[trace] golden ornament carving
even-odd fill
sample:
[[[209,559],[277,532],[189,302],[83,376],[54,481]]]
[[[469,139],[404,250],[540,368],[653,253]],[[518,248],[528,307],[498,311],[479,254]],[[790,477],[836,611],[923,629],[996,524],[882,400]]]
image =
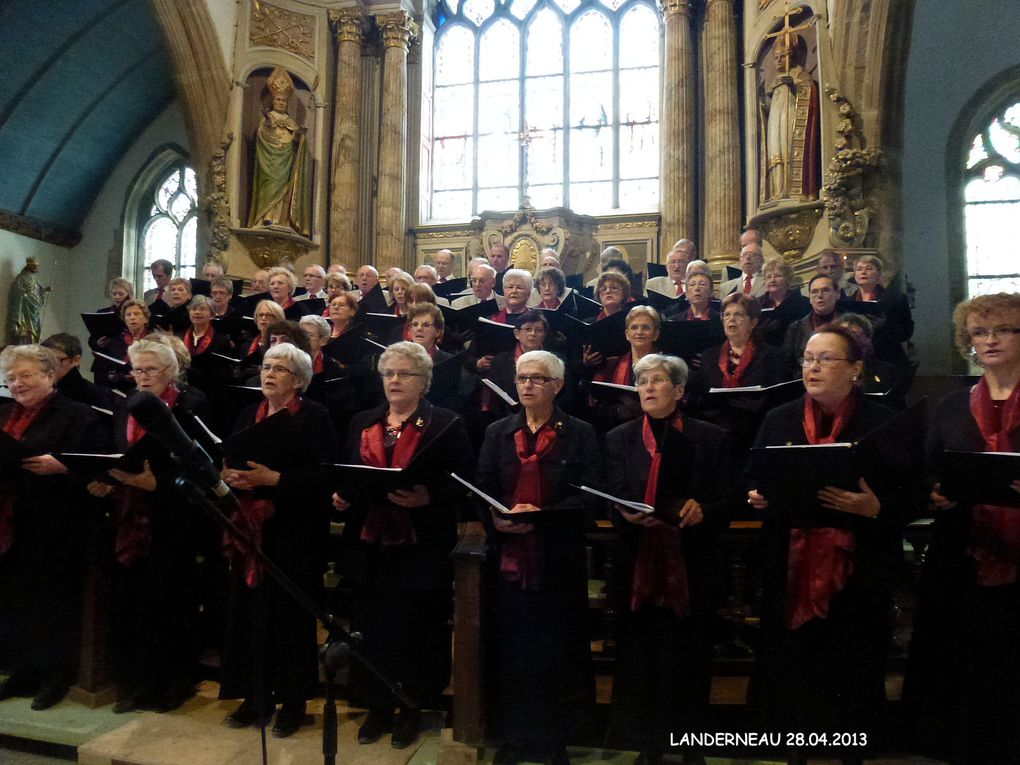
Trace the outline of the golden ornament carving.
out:
[[[316,20],[314,16],[291,11],[272,5],[261,0],[252,0],[249,27],[249,41],[251,45],[272,47],[284,49],[309,61],[314,61],[315,48],[314,39]]]
[[[253,263],[260,268],[270,268],[285,262],[294,263],[310,251],[319,247],[310,240],[292,232],[266,228],[244,228],[232,230],[246,249]]]
[[[208,164],[209,192],[201,201],[200,206],[206,213],[209,229],[210,258],[217,259],[219,254],[228,249],[230,242],[230,211],[229,200],[226,189],[227,172],[226,167],[226,155],[235,135],[230,132],[214,153]]]
[[[418,37],[418,26],[407,12],[403,11],[393,13],[376,15],[376,23],[380,30],[385,47],[402,47],[407,50],[412,38]]]
[[[477,232],[473,230],[457,230],[453,231],[420,232],[416,234],[416,238],[421,239],[443,239],[463,237],[472,237],[477,235]]]
[[[767,241],[781,254],[785,262],[791,264],[796,263],[810,243],[822,214],[821,206],[813,206],[808,208],[764,216],[752,221],[753,225],[761,228]]]
[[[364,14],[358,9],[345,8],[338,10],[329,10],[329,19],[333,23],[335,36],[338,42],[351,42],[360,44],[363,39],[366,27],[366,20]]]
[[[518,211],[513,218],[500,226],[500,231],[505,237],[516,231],[526,221],[535,232],[543,236],[549,234],[553,227],[552,225],[544,224],[539,221],[530,208],[522,207]]]
[[[661,7],[661,12],[664,19],[679,15],[688,16],[690,12],[690,5],[689,0],[663,0]]]
[[[837,105],[839,116],[836,129],[835,152],[825,171],[822,197],[828,214],[830,243],[836,247],[861,247],[866,237],[870,221],[870,209],[863,190],[863,179],[871,172],[881,167],[883,158],[880,148],[863,148],[863,140],[858,130],[859,118],[850,101],[826,84],[825,92],[829,99]]]

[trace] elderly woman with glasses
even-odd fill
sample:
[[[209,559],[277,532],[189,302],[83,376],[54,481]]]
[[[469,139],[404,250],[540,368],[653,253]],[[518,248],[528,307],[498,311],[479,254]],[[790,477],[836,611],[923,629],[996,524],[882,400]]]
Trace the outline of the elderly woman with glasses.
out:
[[[321,592],[328,536],[329,491],[320,474],[320,463],[334,461],[336,449],[335,435],[326,409],[302,395],[312,379],[312,363],[308,354],[289,343],[280,343],[265,351],[260,376],[263,401],[240,412],[233,437],[224,444],[223,480],[236,492],[239,507],[233,520],[261,541],[262,550],[299,587],[314,598]],[[318,692],[318,664],[315,620],[271,579],[245,550],[225,534],[222,544],[231,564],[231,595],[221,675],[220,699],[245,699],[225,721],[232,728],[269,724],[278,703],[282,706],[274,721],[273,735],[280,738],[292,735],[304,721],[306,701]],[[268,442],[257,434],[276,425],[286,434]]]
[[[817,493],[817,507],[795,507],[773,500],[755,488],[748,493],[748,503],[765,517],[762,532],[763,587],[760,646],[753,693],[762,723],[770,729],[788,731],[855,731],[867,738],[842,742],[844,756],[859,758],[875,741],[884,712],[886,655],[891,635],[891,595],[902,561],[901,531],[907,511],[920,499],[916,481],[885,461],[862,451],[859,464],[861,475],[853,491],[828,485]],[[891,411],[864,398],[858,389],[863,369],[863,353],[853,334],[839,326],[824,325],[809,338],[801,363],[805,397],[772,410],[765,418],[754,446],[821,445],[856,441],[883,425],[893,416]],[[763,477],[753,476],[752,485]]]
[[[0,406],[0,429],[11,448],[16,443],[23,453],[0,468],[0,624],[0,664],[11,674],[0,686],[0,700],[15,696],[34,696],[32,710],[48,709],[64,697],[76,671],[85,555],[85,488],[53,453],[99,451],[105,446],[95,414],[88,406],[73,401],[56,392],[57,362],[52,351],[39,345],[8,346],[0,355],[0,370],[12,397]]]
[[[926,553],[920,603],[912,639],[903,697],[914,718],[917,745],[926,755],[961,763],[1016,763],[1020,749],[1020,705],[1015,691],[1020,681],[1020,660],[1015,649],[1020,641],[1020,519],[1015,508],[966,502],[943,491],[939,473],[943,452],[1020,452],[1020,294],[1000,293],[975,297],[958,305],[953,316],[956,348],[964,359],[983,368],[978,384],[952,391],[939,402],[929,427],[927,448],[933,484],[929,498],[935,517],[932,541]],[[1020,474],[1010,488],[1020,493]]]
[[[599,486],[603,476],[598,442],[593,427],[560,411],[555,400],[564,383],[564,361],[546,350],[524,352],[517,360],[515,383],[522,410],[489,426],[478,461],[478,486],[510,510],[509,517],[484,504],[479,507],[490,536],[490,548],[496,557],[495,609],[499,644],[498,665],[488,671],[498,678],[500,727],[505,741],[493,762],[506,765],[527,759],[567,765],[566,743],[590,710],[593,693],[587,625],[587,573],[584,535],[592,505],[571,484]]]
[[[661,468],[683,483],[684,497],[655,517],[616,506],[614,520],[622,538],[622,610],[612,716],[612,730],[642,752],[640,761],[647,765],[660,762],[673,734],[707,729],[712,654],[711,623],[719,604],[723,577],[715,543],[717,533],[727,526],[729,501],[729,451],[724,430],[684,415],[681,406],[688,374],[684,360],[659,353],[643,356],[634,366],[642,416],[607,433],[605,446],[606,470],[611,495],[655,506]],[[666,438],[685,443],[690,451],[683,464],[661,465]]]
[[[409,489],[391,491],[380,504],[334,495],[334,505],[345,519],[343,566],[354,589],[352,628],[364,636],[362,650],[384,674],[401,685],[408,695],[427,708],[434,708],[449,681],[451,661],[449,620],[452,612],[450,554],[456,542],[458,509],[463,502],[463,492],[447,475],[450,471],[469,478],[472,474],[472,450],[460,417],[427,401],[433,364],[426,350],[418,343],[400,342],[390,346],[379,358],[378,366],[387,402],[353,417],[342,461],[380,468],[405,468],[414,460],[414,475],[421,480]],[[358,742],[368,745],[392,730],[391,745],[402,750],[418,739],[420,711],[402,706],[394,716],[395,699],[374,679],[353,666],[352,679],[371,710],[358,732]]]
[[[122,468],[108,471],[118,486],[96,480],[87,487],[94,496],[111,498],[116,510],[115,566],[112,575],[114,667],[119,696],[113,710],[118,713],[141,709],[167,711],[177,708],[191,695],[196,678],[198,599],[196,554],[201,517],[180,501],[173,486],[180,470],[165,450],[145,439],[147,431],[122,405],[113,412],[113,437],[117,453],[127,453],[133,446],[138,457]],[[133,342],[128,350],[137,391],[155,395],[178,417],[205,413],[206,399],[201,392],[178,383],[180,367],[177,355],[168,343],[145,339]]]
[[[255,324],[255,334],[246,338],[241,347],[243,357],[239,379],[245,380],[259,373],[263,354],[271,346],[269,327],[276,322],[287,320],[284,311],[278,304],[271,300],[262,300],[257,303],[254,314]]]

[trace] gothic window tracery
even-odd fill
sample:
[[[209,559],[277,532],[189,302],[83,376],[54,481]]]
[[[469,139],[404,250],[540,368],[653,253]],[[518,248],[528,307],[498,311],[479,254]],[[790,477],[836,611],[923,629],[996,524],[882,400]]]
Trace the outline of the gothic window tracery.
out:
[[[142,278],[142,291],[156,287],[149,268],[152,262],[158,259],[166,259],[175,264],[174,275],[186,278],[195,277],[198,193],[196,176],[193,169],[182,162],[177,162],[160,175],[140,212],[141,219],[139,257],[136,271]]]
[[[974,136],[968,151],[964,176],[964,215],[969,296],[1001,292],[1020,292],[1020,244],[1014,234],[1015,222],[1020,215],[1020,101],[1016,101],[995,115],[981,132]]]
[[[438,15],[433,78],[432,144],[430,174],[430,220],[465,220],[486,210],[514,210],[526,195],[534,208],[565,206],[583,214],[657,209],[659,188],[659,19],[651,3],[636,0],[445,0]]]

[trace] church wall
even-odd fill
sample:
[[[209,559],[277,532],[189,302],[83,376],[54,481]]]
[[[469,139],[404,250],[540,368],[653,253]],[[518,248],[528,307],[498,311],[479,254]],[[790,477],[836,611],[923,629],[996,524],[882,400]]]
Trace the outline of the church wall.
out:
[[[904,144],[902,166],[903,200],[903,266],[907,277],[917,290],[914,341],[922,361],[921,374],[948,374],[956,354],[952,349],[950,326],[954,286],[962,294],[964,287],[964,253],[949,250],[958,246],[949,233],[959,224],[949,219],[959,213],[949,205],[956,192],[948,188],[947,164],[963,157],[962,147],[948,143],[956,138],[952,132],[970,98],[999,72],[1016,63],[1015,40],[1020,27],[1015,0],[971,0],[965,4],[954,0],[925,0],[915,8],[905,90]]]
[[[51,303],[44,332],[68,331],[79,336],[85,345],[86,334],[79,315],[109,304],[106,289],[109,279],[124,273],[122,235],[125,203],[133,181],[156,150],[169,143],[187,148],[188,144],[184,122],[176,100],[156,118],[138,137],[107,179],[86,218],[81,230],[82,240],[76,247],[59,253],[59,269],[52,281]],[[53,270],[44,260],[39,269],[40,282],[47,285]],[[86,346],[82,368],[87,371],[91,365],[91,354]]]
[[[219,41],[220,49],[225,57],[224,65],[226,70],[230,71],[233,62],[237,24],[238,3],[234,0],[206,0],[206,4],[210,18],[215,28],[216,35]]]

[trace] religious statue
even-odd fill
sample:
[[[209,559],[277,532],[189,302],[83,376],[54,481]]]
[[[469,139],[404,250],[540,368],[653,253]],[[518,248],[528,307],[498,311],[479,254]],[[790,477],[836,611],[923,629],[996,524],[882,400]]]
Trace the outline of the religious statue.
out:
[[[290,99],[294,91],[294,84],[288,72],[281,68],[275,68],[270,75],[267,84],[272,97],[272,108],[265,113],[256,134],[256,151],[253,174],[252,197],[248,225],[288,229],[303,236],[310,236],[312,188],[311,162],[307,144],[307,130],[296,122],[288,112]]]
[[[9,291],[7,315],[7,344],[25,344],[38,343],[41,336],[43,308],[47,289],[43,288],[36,279],[35,275],[38,270],[38,262],[34,257],[27,257],[25,266],[12,283]]]
[[[775,37],[772,54],[776,67],[776,74],[767,80],[764,75],[759,107],[761,132],[759,181],[761,203],[784,199],[817,199],[820,186],[820,156],[819,97],[817,84],[805,68],[807,46],[804,38],[795,31],[809,28],[807,24],[794,28],[789,27],[789,16],[804,10],[796,7],[786,17],[783,29],[769,37]]]

